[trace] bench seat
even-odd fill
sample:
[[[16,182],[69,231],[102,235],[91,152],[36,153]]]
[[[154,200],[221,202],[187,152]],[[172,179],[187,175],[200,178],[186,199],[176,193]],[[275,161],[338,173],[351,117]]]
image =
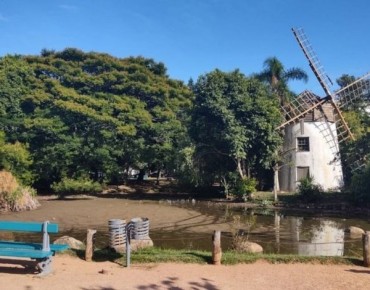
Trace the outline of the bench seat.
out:
[[[8,241],[4,241],[0,240],[0,250],[4,248],[16,248],[29,249],[42,250],[43,245],[40,243],[30,243],[22,242]],[[53,252],[57,252],[66,250],[70,247],[66,244],[50,244],[50,250]]]
[[[15,248],[0,248],[0,256],[15,257],[22,258],[41,259],[49,257],[53,255],[53,251],[44,251],[36,249]]]

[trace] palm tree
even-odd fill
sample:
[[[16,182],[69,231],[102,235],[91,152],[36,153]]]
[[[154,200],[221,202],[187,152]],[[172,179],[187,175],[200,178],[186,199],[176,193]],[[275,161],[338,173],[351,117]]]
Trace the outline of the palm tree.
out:
[[[255,76],[260,80],[266,82],[271,86],[272,92],[277,94],[280,98],[282,105],[286,100],[290,92],[287,85],[288,81],[293,80],[302,80],[307,82],[308,78],[306,72],[299,68],[291,68],[286,70],[281,62],[275,57],[270,57],[265,60],[263,65],[265,69],[260,73]]]
[[[255,76],[262,81],[267,82],[270,86],[272,93],[276,95],[280,100],[280,104],[282,107],[286,107],[293,94],[288,87],[288,81],[293,80],[302,80],[307,82],[308,78],[307,74],[302,69],[298,68],[291,68],[286,70],[281,62],[275,57],[269,57],[264,62],[264,70],[260,73]],[[277,193],[280,189],[279,184],[278,172],[280,168],[278,160],[276,161],[273,167],[274,175],[274,200],[277,201]],[[282,152],[276,152],[276,156],[277,160],[283,156]]]

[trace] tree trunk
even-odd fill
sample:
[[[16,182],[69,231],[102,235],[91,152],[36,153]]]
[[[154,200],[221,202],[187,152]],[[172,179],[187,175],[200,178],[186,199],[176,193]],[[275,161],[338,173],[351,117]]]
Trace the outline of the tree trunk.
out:
[[[242,167],[241,159],[239,157],[237,160],[237,169],[239,174],[242,179],[244,178],[244,175]]]
[[[142,182],[144,179],[145,174],[145,170],[144,169],[140,169],[137,180],[138,182]]]
[[[160,183],[161,173],[161,169],[158,169],[157,174],[156,185],[159,185]]]

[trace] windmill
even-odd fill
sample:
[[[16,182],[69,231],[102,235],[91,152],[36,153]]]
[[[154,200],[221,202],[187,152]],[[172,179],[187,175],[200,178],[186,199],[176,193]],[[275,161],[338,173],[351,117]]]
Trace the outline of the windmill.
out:
[[[277,128],[284,130],[285,135],[283,149],[297,148],[287,156],[287,162],[291,166],[283,166],[279,176],[281,190],[294,191],[299,180],[309,175],[313,176],[316,182],[322,185],[324,189],[339,188],[343,182],[339,143],[355,139],[342,113],[342,108],[347,107],[357,102],[370,101],[370,74],[366,75],[338,91],[330,92],[332,82],[325,72],[303,30],[292,28],[293,33],[297,41],[309,63],[311,69],[318,80],[325,93],[324,97],[320,97],[309,91],[304,91],[293,100],[280,105],[286,120]],[[352,165],[353,170],[363,167],[364,163],[359,160]]]

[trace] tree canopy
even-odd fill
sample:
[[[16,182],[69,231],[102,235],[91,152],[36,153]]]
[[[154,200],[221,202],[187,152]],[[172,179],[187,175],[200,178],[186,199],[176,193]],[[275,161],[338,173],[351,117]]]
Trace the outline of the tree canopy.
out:
[[[201,176],[207,176],[211,182],[234,171],[239,173],[240,178],[255,176],[263,168],[269,167],[273,154],[281,141],[279,134],[275,129],[281,120],[277,99],[271,98],[267,87],[255,79],[248,78],[237,70],[229,73],[216,70],[200,77],[194,85],[195,100],[190,131],[196,147],[195,155]]]
[[[87,53],[71,47],[59,52],[43,50],[40,56],[5,56],[0,59],[0,110],[1,128],[5,133],[8,141],[29,144],[29,149],[33,159],[33,170],[36,174],[36,182],[42,185],[48,185],[65,177],[72,178],[87,176],[107,181],[112,180],[128,166],[135,166],[139,168],[147,168],[153,165],[164,166],[171,161],[167,157],[177,150],[183,139],[182,135],[186,133],[185,126],[186,111],[192,106],[192,93],[181,81],[172,80],[167,76],[165,65],[142,57],[119,59],[106,54],[92,52]]]
[[[279,59],[275,57],[269,57],[264,61],[263,65],[264,69],[259,73],[255,75],[258,79],[268,84],[272,92],[278,96],[282,104],[291,98],[292,94],[288,87],[288,82],[292,80],[302,80],[307,82],[308,76],[305,71],[299,68],[295,67],[286,69]]]

